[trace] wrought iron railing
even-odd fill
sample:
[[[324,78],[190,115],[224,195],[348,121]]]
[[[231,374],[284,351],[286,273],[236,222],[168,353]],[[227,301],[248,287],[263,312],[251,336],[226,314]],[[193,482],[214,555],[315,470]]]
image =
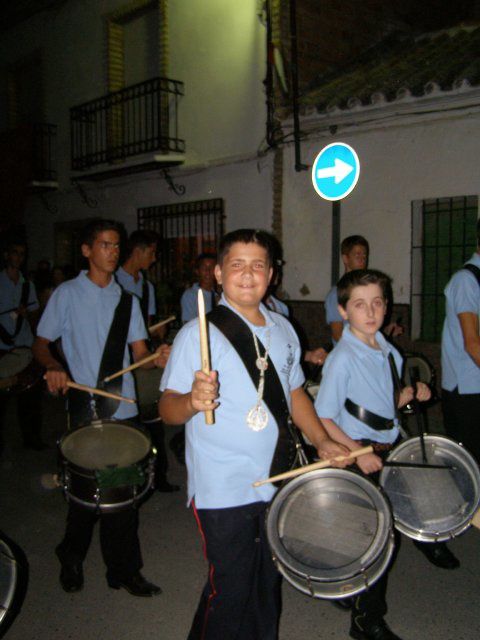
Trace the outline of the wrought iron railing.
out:
[[[71,165],[73,170],[84,170],[106,163],[118,163],[127,158],[153,152],[167,153],[172,152],[183,153],[185,149],[185,142],[178,137],[178,102],[183,93],[183,83],[175,80],[158,77],[108,94],[97,99],[70,109],[71,135]]]

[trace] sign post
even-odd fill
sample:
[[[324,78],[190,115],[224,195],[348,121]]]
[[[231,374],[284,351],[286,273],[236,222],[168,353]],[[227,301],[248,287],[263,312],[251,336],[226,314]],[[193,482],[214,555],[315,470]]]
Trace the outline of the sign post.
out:
[[[360,173],[360,164],[358,156],[354,149],[345,143],[332,143],[321,150],[315,159],[312,168],[312,180],[313,186],[318,195],[324,199],[332,201],[332,226],[331,249],[332,260],[331,265],[331,285],[335,285],[339,278],[339,253],[341,218],[341,200],[347,196],[356,186]]]

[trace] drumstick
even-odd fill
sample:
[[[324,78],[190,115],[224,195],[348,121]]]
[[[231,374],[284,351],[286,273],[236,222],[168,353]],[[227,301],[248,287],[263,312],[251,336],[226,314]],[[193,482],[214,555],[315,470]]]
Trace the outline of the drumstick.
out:
[[[199,329],[200,333],[201,368],[203,373],[210,374],[210,363],[208,342],[207,325],[205,311],[204,298],[201,287],[198,292],[197,302],[198,306]],[[211,425],[215,423],[213,410],[205,410],[205,421],[207,425]]]
[[[70,388],[76,389],[80,391],[83,391],[102,396],[118,400],[124,402],[132,404],[136,404],[136,401],[134,399],[128,398],[95,388],[84,385],[79,384],[71,381],[67,381],[66,385]]]
[[[480,509],[478,509],[475,513],[473,517],[472,516],[471,524],[478,529],[480,529]]]
[[[340,462],[353,459],[360,456],[373,452],[373,448],[370,444],[369,446],[358,449],[350,452],[348,456],[338,456],[330,460],[325,460],[317,462],[295,469],[277,475],[266,479],[254,482],[252,486],[256,487],[281,480],[295,477],[314,470],[325,468],[331,466],[333,462]]]
[[[151,333],[155,331],[158,328],[176,319],[176,316],[172,315],[174,316],[170,316],[164,320],[161,321],[149,327],[148,330]]]
[[[156,359],[160,354],[156,352],[151,354],[129,366],[116,372],[113,374],[104,378],[104,382],[108,382],[116,378],[141,366],[146,363],[150,362]]]

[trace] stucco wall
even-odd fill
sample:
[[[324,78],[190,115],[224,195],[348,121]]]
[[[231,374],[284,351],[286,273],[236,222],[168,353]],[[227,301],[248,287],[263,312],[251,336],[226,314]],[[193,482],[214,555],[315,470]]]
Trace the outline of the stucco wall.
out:
[[[355,189],[341,204],[341,238],[353,234],[363,234],[369,241],[371,249],[370,266],[383,270],[393,277],[394,298],[397,303],[410,303],[411,201],[430,198],[475,195],[480,193],[480,172],[478,161],[480,154],[480,141],[478,135],[480,116],[477,111],[459,118],[445,115],[429,116],[419,123],[408,118],[391,126],[363,129],[332,135],[325,134],[302,144],[302,160],[311,166],[317,153],[330,142],[341,141],[352,145],[358,153],[361,165],[360,179]],[[332,204],[318,197],[312,186],[310,172],[295,173],[293,147],[286,151],[284,166],[284,193],[283,206],[285,255],[287,263],[282,285],[291,299],[323,300],[330,287],[331,235],[331,218]],[[311,292],[303,296],[300,290],[305,283]]]

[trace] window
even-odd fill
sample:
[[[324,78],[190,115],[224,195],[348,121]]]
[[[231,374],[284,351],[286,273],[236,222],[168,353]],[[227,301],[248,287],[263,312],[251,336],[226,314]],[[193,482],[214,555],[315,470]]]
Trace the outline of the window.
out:
[[[462,196],[456,197],[431,199],[412,202],[412,276],[411,299],[412,321],[412,338],[436,343],[440,340],[445,313],[444,289],[452,274],[462,266],[476,248],[476,223],[478,215],[478,196]]]
[[[156,283],[158,310],[161,315],[171,313],[176,307],[185,288],[191,285],[195,280],[194,270],[196,257],[201,253],[206,252],[216,253],[223,232],[224,206],[221,198],[137,209],[138,229],[151,229],[159,234],[158,258],[155,268],[154,279]]]

